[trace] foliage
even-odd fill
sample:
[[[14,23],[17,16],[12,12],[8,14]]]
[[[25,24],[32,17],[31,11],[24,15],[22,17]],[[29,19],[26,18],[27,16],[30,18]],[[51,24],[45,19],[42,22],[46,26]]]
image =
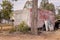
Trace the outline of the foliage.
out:
[[[28,26],[23,20],[18,27],[20,32],[21,32],[25,33],[28,32],[29,27]]]
[[[12,0],[15,1],[19,1],[17,0]]]
[[[56,19],[60,19],[60,15],[56,15]]]
[[[53,4],[48,2],[46,3],[42,3],[43,1],[41,3],[42,10],[43,9],[49,10],[55,13],[55,8]]]
[[[58,13],[60,16],[60,9],[58,9]]]
[[[53,4],[51,3],[49,4],[47,4],[45,8],[46,9],[51,11],[55,13],[55,8]]]
[[[0,10],[0,24],[2,20],[2,12]]]
[[[1,2],[3,3],[1,5],[2,9],[3,17],[5,19],[10,19],[10,14],[12,14],[13,9],[12,11],[13,6],[10,1],[6,0],[5,0]]]

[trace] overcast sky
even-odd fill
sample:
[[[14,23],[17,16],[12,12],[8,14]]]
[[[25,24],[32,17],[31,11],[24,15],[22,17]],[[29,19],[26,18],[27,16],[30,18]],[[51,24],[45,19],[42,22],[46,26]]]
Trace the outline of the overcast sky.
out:
[[[16,1],[12,2],[11,0],[12,4],[14,4],[14,8],[12,9],[17,10],[23,9],[24,6],[27,0],[17,0],[19,1],[14,2]],[[54,4],[56,6],[54,7],[59,6],[60,6],[60,0],[49,0],[49,2]],[[41,1],[41,0],[39,0],[38,3],[39,6]],[[0,4],[2,1],[3,0],[0,0]],[[1,6],[0,8],[1,10]]]

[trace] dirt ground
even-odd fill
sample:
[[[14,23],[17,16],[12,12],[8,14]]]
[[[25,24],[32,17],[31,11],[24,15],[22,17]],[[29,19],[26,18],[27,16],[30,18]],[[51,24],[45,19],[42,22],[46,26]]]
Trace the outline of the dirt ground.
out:
[[[1,35],[0,33],[0,40],[60,40],[60,28],[59,30],[51,32],[43,32],[39,34],[41,35],[37,35],[25,34],[18,34],[20,33],[16,34],[6,35]]]

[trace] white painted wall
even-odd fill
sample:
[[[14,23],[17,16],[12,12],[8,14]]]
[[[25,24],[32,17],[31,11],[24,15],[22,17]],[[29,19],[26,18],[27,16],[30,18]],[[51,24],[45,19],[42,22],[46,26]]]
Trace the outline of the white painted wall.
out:
[[[14,15],[14,21],[15,19],[14,24],[14,25],[18,25],[23,21],[25,21],[30,27],[30,13],[29,9],[23,9],[25,10],[20,11],[22,10],[16,11],[15,10],[13,17]]]

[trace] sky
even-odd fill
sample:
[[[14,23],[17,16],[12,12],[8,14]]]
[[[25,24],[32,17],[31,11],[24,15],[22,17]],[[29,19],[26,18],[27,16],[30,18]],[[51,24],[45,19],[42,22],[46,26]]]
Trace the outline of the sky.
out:
[[[16,1],[13,1],[9,0],[13,3],[11,4],[15,4],[13,6],[13,10],[19,10],[23,9],[24,6],[27,0],[19,0],[15,2]],[[60,0],[49,0],[49,3],[52,3],[56,6],[54,7],[59,6],[60,6]],[[38,6],[40,6],[40,4],[41,0],[38,0]],[[0,3],[2,3],[2,0],[0,0]],[[1,10],[1,5],[0,8]]]

